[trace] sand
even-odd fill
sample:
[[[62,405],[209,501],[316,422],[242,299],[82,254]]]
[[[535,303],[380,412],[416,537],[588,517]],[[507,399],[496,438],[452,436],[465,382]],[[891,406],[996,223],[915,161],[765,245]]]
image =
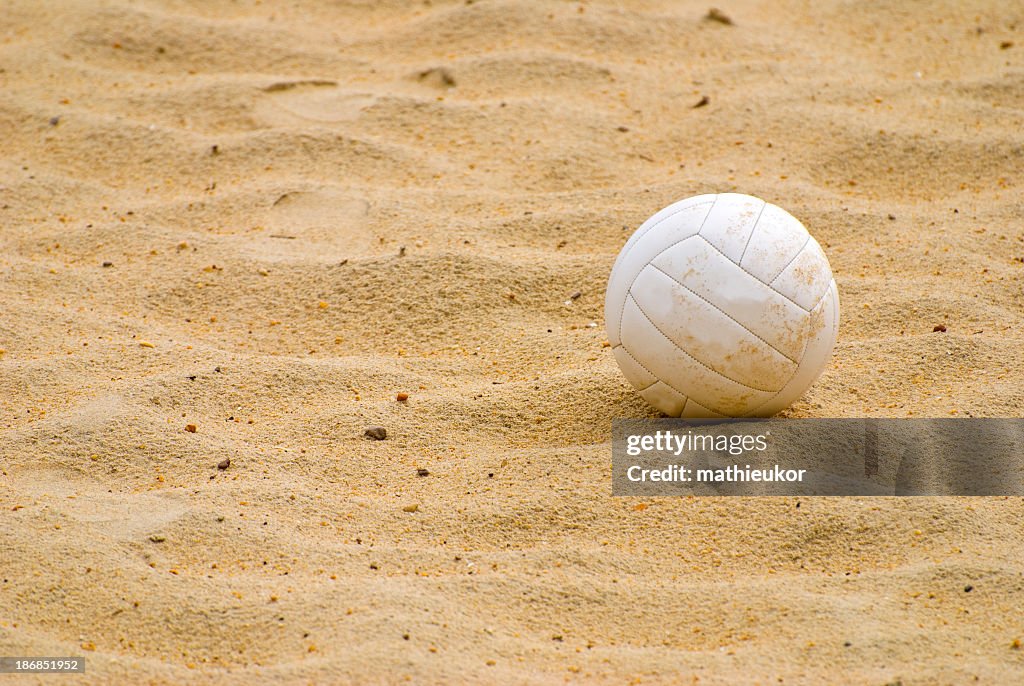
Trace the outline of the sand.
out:
[[[215,2],[192,0],[5,0],[0,22],[0,655],[85,655],[85,676],[0,676],[5,683],[395,683],[1006,684],[1023,682],[1024,501],[1005,498],[611,498],[610,425],[613,418],[654,416],[617,370],[603,330],[603,290],[612,261],[632,230],[666,203],[702,192],[741,191],[778,203],[802,220],[828,253],[840,288],[843,320],[833,361],[787,417],[1020,416],[1024,402],[1024,145],[1024,14],[1010,2],[730,2],[718,6],[732,24],[707,19],[706,1]],[[386,441],[363,438],[369,425],[386,427]]]

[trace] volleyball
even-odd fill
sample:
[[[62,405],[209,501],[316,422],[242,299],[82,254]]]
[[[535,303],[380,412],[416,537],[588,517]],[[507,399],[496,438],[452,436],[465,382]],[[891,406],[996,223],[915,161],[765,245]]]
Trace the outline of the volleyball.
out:
[[[727,193],[695,196],[675,203],[654,214],[637,229],[618,255],[610,274],[605,303],[606,328],[615,357],[624,375],[646,401],[669,416],[686,418],[771,416],[789,406],[807,391],[828,364],[839,329],[839,296],[828,260],[819,244],[796,218],[777,206],[750,195]]]

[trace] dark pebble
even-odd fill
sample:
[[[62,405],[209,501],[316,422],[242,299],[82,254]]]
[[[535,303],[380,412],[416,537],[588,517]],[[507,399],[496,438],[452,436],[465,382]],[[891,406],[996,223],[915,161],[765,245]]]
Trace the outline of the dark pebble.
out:
[[[451,71],[443,67],[436,67],[425,70],[418,75],[420,82],[426,82],[430,85],[447,89],[456,86],[456,80]]]
[[[230,465],[230,458],[226,458],[217,464],[217,468],[220,470],[226,470]]]
[[[710,100],[708,96],[702,96],[700,100],[691,107],[694,109],[704,107],[710,103]]]
[[[428,469],[422,468],[418,468],[416,471],[418,477],[425,477],[429,476],[430,473]]]
[[[947,327],[943,324],[939,324],[935,326],[934,325],[933,332],[945,332],[947,331]]]
[[[60,116],[55,116],[49,119],[49,124],[52,126],[56,126],[59,124],[60,120]]]
[[[964,587],[964,592],[967,593],[971,592],[973,590],[973,586],[972,585],[968,585]]]
[[[376,440],[385,440],[387,436],[387,432],[385,428],[381,426],[370,426],[364,432],[364,437]]]
[[[113,266],[113,262],[109,261],[105,261],[102,263],[102,267],[107,268],[111,267]]]
[[[705,20],[719,23],[725,25],[735,25],[732,19],[717,8],[711,8],[705,16]]]

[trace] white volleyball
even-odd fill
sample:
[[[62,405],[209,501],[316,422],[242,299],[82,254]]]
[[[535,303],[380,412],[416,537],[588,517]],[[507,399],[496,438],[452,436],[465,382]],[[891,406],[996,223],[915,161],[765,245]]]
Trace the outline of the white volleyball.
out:
[[[752,196],[728,193],[691,197],[668,206],[643,223],[624,246],[613,267],[607,289],[605,311],[608,336],[618,363],[627,379],[649,403],[671,417],[739,417],[770,416],[789,406],[809,388],[827,365],[839,330],[839,296],[826,255],[800,222],[783,209]]]

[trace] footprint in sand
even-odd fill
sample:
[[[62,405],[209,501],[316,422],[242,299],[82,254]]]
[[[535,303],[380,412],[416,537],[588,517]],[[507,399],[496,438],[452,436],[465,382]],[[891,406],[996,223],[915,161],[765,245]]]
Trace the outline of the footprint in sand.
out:
[[[310,80],[275,82],[261,89],[266,95],[258,99],[255,109],[255,117],[268,127],[292,126],[313,122],[324,124],[344,123],[356,120],[365,109],[378,101],[374,94],[339,89],[335,81],[314,79]]]
[[[334,263],[372,253],[372,237],[367,229],[369,202],[364,199],[328,189],[289,191],[279,196],[267,210],[263,220],[263,231],[246,236],[239,249],[255,259],[267,262],[317,263]]]
[[[109,492],[108,486],[89,478],[54,469],[36,469],[20,473],[13,483],[15,492],[26,498],[37,498],[73,521],[86,524],[97,534],[123,540],[136,540],[180,518],[190,510],[185,497],[178,493],[126,493],[122,491]]]

